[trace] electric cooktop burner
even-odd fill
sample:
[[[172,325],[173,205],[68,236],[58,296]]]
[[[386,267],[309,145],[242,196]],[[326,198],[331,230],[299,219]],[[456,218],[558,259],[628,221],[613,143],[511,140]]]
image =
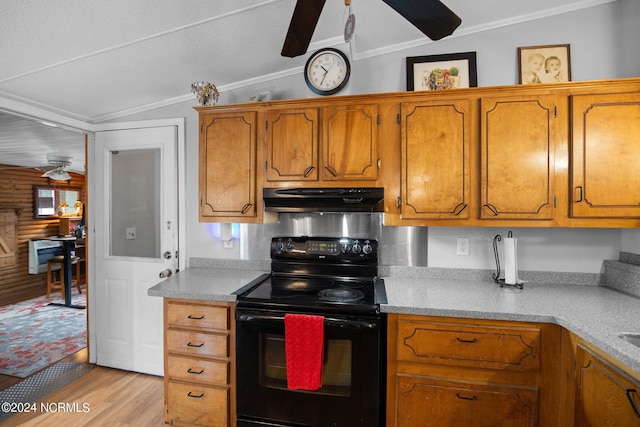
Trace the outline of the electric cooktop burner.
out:
[[[319,296],[321,300],[336,302],[351,302],[361,300],[364,296],[363,292],[356,289],[344,288],[331,288],[327,289],[324,289],[319,292]]]

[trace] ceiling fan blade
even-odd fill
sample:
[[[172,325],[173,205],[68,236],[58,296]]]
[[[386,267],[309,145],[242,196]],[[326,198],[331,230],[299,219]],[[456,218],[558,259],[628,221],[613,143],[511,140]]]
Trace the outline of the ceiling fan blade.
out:
[[[281,55],[292,58],[306,53],[319,18],[326,0],[298,0],[295,7],[294,11],[282,50]]]
[[[461,19],[445,5],[440,0],[382,0],[411,23],[432,40],[439,40],[453,33],[456,28],[461,24]]]

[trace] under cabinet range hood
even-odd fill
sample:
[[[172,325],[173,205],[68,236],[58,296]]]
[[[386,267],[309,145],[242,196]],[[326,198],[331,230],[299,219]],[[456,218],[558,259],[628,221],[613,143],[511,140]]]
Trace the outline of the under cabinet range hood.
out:
[[[370,188],[263,188],[263,197],[266,211],[277,212],[383,212],[384,188],[374,187]]]

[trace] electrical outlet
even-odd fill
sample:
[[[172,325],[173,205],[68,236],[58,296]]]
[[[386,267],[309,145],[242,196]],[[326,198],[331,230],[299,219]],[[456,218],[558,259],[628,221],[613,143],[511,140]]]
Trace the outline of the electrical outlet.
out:
[[[127,227],[126,230],[126,238],[127,240],[131,240],[136,239],[136,228],[134,227]]]
[[[467,237],[460,237],[458,238],[457,239],[457,243],[456,254],[459,256],[468,256],[469,254],[469,238]]]

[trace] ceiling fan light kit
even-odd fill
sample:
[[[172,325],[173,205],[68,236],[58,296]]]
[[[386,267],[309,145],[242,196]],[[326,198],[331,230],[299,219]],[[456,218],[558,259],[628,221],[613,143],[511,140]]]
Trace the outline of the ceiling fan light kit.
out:
[[[44,173],[41,177],[45,177],[56,181],[67,181],[71,179],[71,177],[68,172],[67,172],[63,169],[54,169],[52,170]]]

